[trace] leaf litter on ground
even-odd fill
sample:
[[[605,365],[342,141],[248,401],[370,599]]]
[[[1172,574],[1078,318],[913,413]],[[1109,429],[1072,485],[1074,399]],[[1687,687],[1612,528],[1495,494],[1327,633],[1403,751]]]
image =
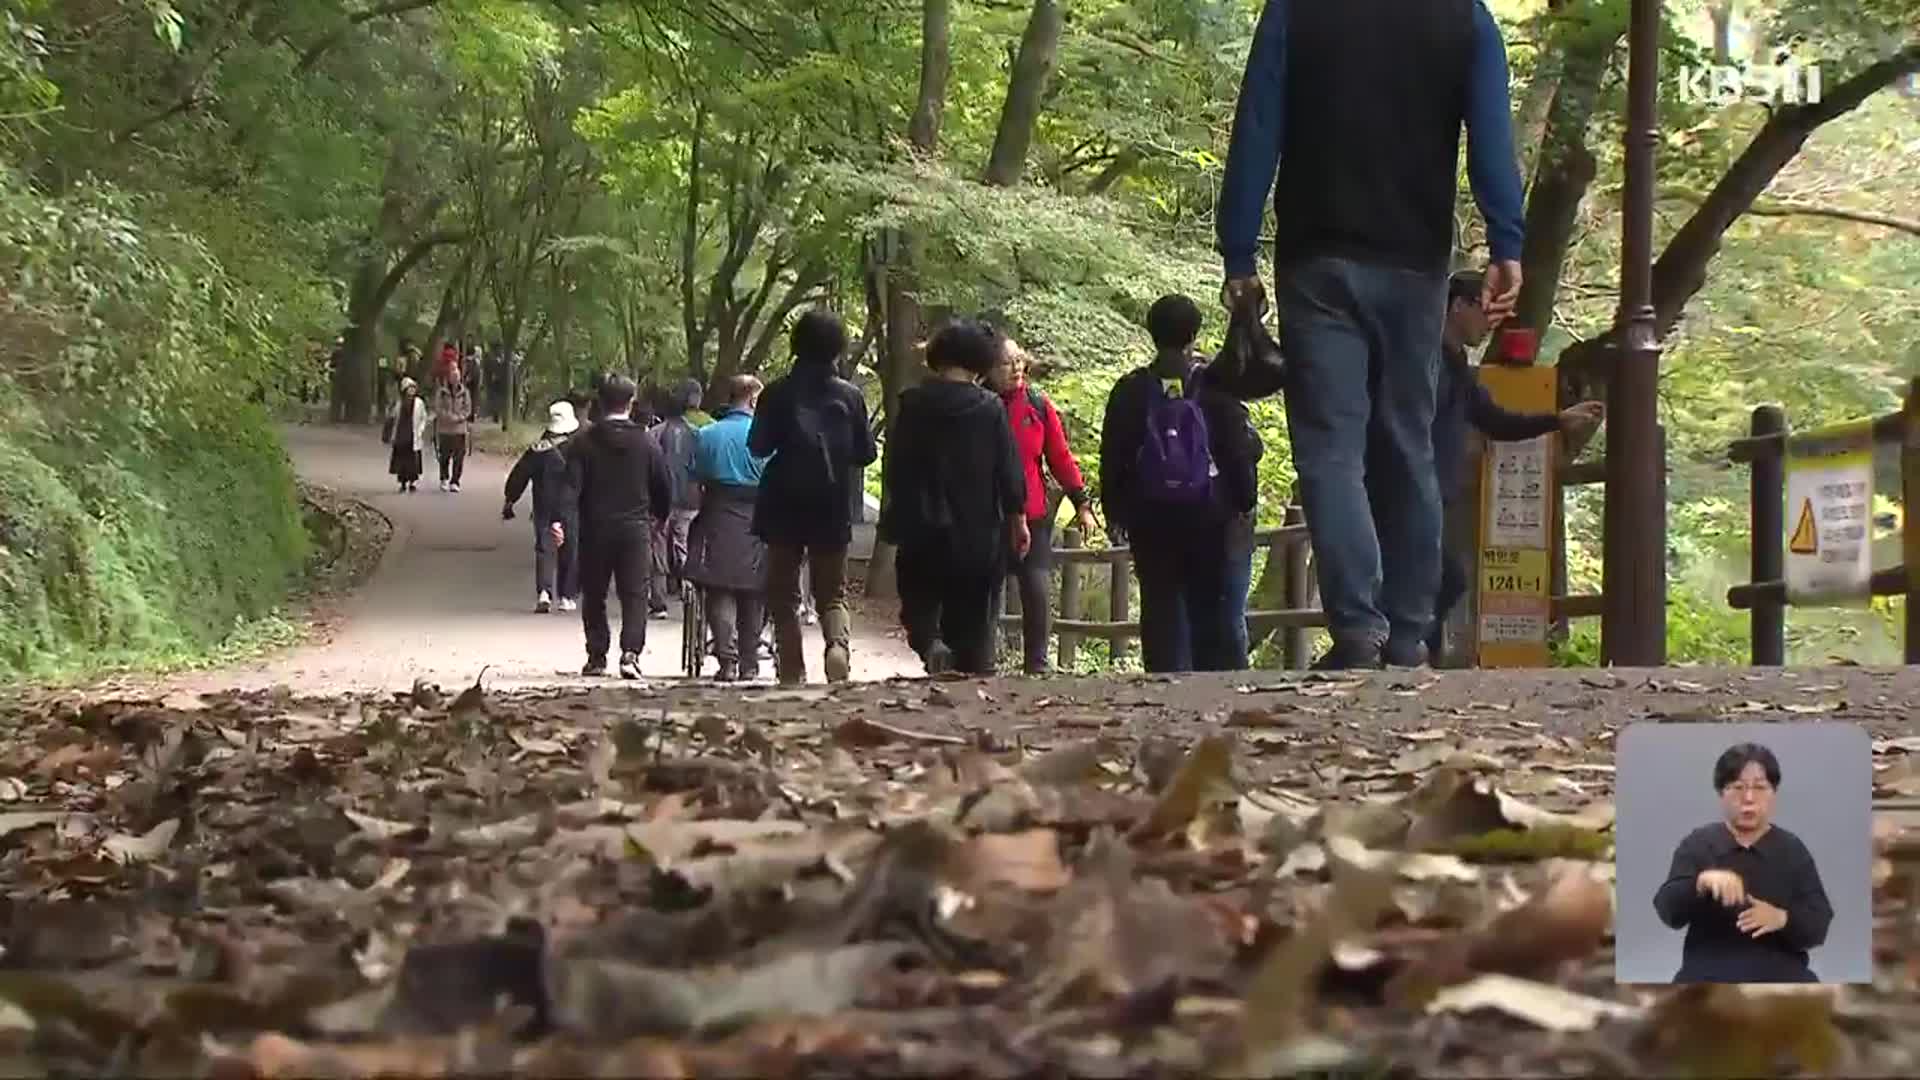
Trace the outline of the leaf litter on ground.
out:
[[[1537,702],[1493,710],[1438,707],[1408,728],[1404,685],[1314,678],[1260,688],[1257,708],[1230,687],[1175,715],[1124,683],[1022,707],[1020,691],[950,692],[934,711],[889,709],[917,691],[901,684],[831,693],[489,693],[478,680],[453,699],[429,685],[383,701],[294,701],[281,694],[222,694],[184,711],[142,701],[18,715],[1,748],[0,879],[7,891],[0,1027],[38,1071],[271,1075],[738,1075],[822,1071],[957,1075],[1260,1075],[1341,1068],[1409,1071],[1589,1072],[1748,1059],[1724,1028],[1809,1069],[1872,1066],[1856,1044],[1895,1021],[1825,999],[1615,987],[1611,980],[1613,814],[1607,740],[1541,727]],[[1884,905],[1920,894],[1919,822],[1884,825],[1875,870]],[[1911,742],[1883,737],[1875,764],[1900,792]],[[1043,721],[1054,715],[1106,715],[1099,734]],[[62,748],[55,769],[35,769],[47,746]],[[1910,995],[1920,965],[1895,968]]]

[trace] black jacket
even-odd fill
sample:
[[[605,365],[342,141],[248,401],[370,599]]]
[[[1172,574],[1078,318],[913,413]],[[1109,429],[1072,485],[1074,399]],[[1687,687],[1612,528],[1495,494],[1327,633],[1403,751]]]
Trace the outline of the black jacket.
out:
[[[694,474],[694,454],[697,441],[697,433],[685,415],[668,417],[652,429],[652,433],[663,454],[672,486],[672,508],[679,510],[697,510],[700,504],[700,486]]]
[[[1190,515],[1177,521],[1163,520],[1142,504],[1136,466],[1146,438],[1146,420],[1159,378],[1150,367],[1139,368],[1118,379],[1109,396],[1102,428],[1100,467],[1100,497],[1109,522],[1131,539],[1176,532],[1189,533],[1223,527],[1254,511],[1258,500],[1258,465],[1265,447],[1253,427],[1246,407],[1232,396],[1207,386],[1203,367],[1196,365],[1190,378],[1197,384],[1195,396],[1207,423],[1210,451],[1216,471],[1211,517],[1195,521]]]
[[[566,452],[567,461],[580,469],[580,518],[584,531],[606,526],[643,525],[668,519],[671,502],[671,486],[664,460],[648,431],[628,418],[608,417],[595,424],[590,430],[569,440]]]
[[[1432,429],[1433,448],[1443,501],[1451,503],[1457,500],[1463,487],[1466,431],[1471,427],[1495,442],[1524,441],[1560,430],[1557,413],[1528,414],[1506,410],[1495,403],[1489,390],[1479,381],[1463,348],[1444,346],[1437,382],[1435,418]]]
[[[1007,519],[1025,513],[1026,483],[1005,408],[998,396],[975,385],[933,379],[903,393],[890,431],[883,477],[884,494],[879,536],[901,547],[941,543],[953,558],[974,562],[991,562],[1007,544]]]
[[[533,511],[535,523],[542,526],[558,521],[572,521],[577,514],[581,477],[581,462],[567,458],[566,449],[571,437],[547,434],[530,446],[517,461],[507,479],[504,495],[507,506],[516,505],[531,482],[533,497]]]
[[[761,396],[748,437],[748,450],[757,457],[770,457],[757,494],[753,532],[769,543],[787,546],[844,546],[850,543],[854,510],[862,496],[862,472],[878,455],[868,420],[865,401],[858,388],[826,367],[803,367],[772,383]],[[834,475],[835,491],[824,499],[804,490],[806,425],[801,422],[803,413],[819,422]]]

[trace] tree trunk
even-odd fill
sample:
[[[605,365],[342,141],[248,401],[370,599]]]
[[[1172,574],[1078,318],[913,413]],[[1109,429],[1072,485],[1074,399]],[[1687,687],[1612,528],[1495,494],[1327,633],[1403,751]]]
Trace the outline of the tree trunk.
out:
[[[984,181],[988,185],[1007,187],[1017,185],[1022,177],[1036,124],[1043,107],[1047,89],[1057,66],[1059,45],[1064,25],[1064,14],[1057,0],[1036,0],[1015,60]]]
[[[1705,284],[1707,272],[1727,229],[1750,208],[1818,127],[1856,109],[1871,95],[1920,69],[1920,46],[1911,45],[1828,90],[1819,103],[1779,106],[1668,244],[1653,266],[1652,294],[1658,332],[1663,338],[1677,323],[1687,303]],[[1612,331],[1569,347],[1558,359],[1564,395],[1599,399],[1603,394],[1613,343]]]
[[[1731,29],[1734,7],[1732,0],[1718,0],[1710,9],[1713,36],[1712,45],[1714,64],[1725,65],[1731,61]]]
[[[1563,57],[1559,82],[1552,95],[1526,211],[1522,291],[1516,307],[1516,323],[1543,331],[1550,327],[1567,256],[1572,244],[1581,203],[1597,172],[1596,160],[1585,144],[1585,134],[1599,105],[1600,87],[1622,38],[1597,34],[1581,39]]]
[[[922,15],[922,39],[920,80],[916,106],[909,125],[909,141],[916,150],[930,157],[937,148],[951,66],[950,36],[951,20],[951,0],[924,0]]]

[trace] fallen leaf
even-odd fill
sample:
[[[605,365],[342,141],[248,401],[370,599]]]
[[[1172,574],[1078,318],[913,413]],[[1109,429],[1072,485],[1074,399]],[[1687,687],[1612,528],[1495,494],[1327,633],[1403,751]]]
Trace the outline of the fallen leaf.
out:
[[[1159,837],[1186,828],[1198,814],[1207,799],[1230,784],[1231,750],[1228,740],[1217,736],[1203,739],[1193,748],[1180,768],[1174,775],[1148,817],[1132,832],[1135,838]]]
[[[343,810],[343,815],[363,832],[382,840],[391,840],[403,838],[425,839],[428,834],[426,826],[380,819],[351,810]]]
[[[103,843],[103,849],[110,857],[125,865],[141,862],[149,862],[160,857],[170,845],[181,824],[178,819],[170,819],[160,823],[139,837],[117,833],[106,838]]]
[[[1035,829],[1015,834],[983,834],[969,839],[961,851],[966,887],[975,890],[992,885],[1006,885],[1033,892],[1052,892],[1064,888],[1073,878],[1060,859],[1058,834],[1050,829]]]
[[[896,743],[965,746],[968,740],[958,736],[912,730],[889,725],[860,716],[854,716],[843,722],[834,730],[834,739],[838,744],[848,747],[876,747]]]
[[[518,748],[525,752],[543,755],[563,755],[568,753],[568,747],[558,740],[526,736],[516,731],[509,730],[509,738]]]
[[[1603,1019],[1637,1019],[1642,1010],[1622,1004],[1572,992],[1554,985],[1497,974],[1486,974],[1440,992],[1427,1006],[1428,1013],[1454,1012],[1467,1013],[1482,1009],[1492,1009],[1550,1031],[1568,1033],[1593,1030]]]
[[[16,811],[0,813],[0,838],[16,832],[48,825],[60,825],[77,816],[61,811]]]

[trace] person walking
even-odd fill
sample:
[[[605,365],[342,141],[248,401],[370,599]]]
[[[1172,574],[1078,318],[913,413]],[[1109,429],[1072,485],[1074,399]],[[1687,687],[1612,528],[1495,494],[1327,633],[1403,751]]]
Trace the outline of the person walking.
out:
[[[929,676],[955,670],[976,675],[993,674],[993,603],[1012,559],[1025,557],[1031,544],[1027,486],[1005,405],[981,384],[1004,359],[1000,337],[984,323],[962,319],[939,330],[926,346],[931,378],[902,394],[887,444],[879,537],[897,547],[896,571],[902,621],[911,647],[923,659]]]
[[[433,406],[441,491],[459,493],[468,449],[468,441],[473,412],[473,398],[462,378],[461,368],[456,358],[443,365],[434,393]]]
[[[572,402],[560,401],[551,405],[545,433],[523,453],[509,473],[504,492],[503,520],[513,520],[516,506],[531,483],[535,540],[536,613],[550,613],[557,598],[561,611],[576,611],[579,583],[577,551],[579,544],[578,511],[580,463],[567,457],[567,444],[580,427]]]
[[[768,603],[775,630],[777,671],[782,685],[805,683],[807,674],[800,618],[800,567],[807,562],[825,646],[824,667],[829,682],[845,681],[851,674],[851,623],[845,588],[846,557],[852,534],[852,508],[861,491],[863,470],[878,457],[861,390],[837,374],[836,364],[847,345],[846,329],[834,313],[819,307],[802,314],[791,332],[792,372],[767,387],[750,428],[748,448],[755,457],[769,458],[756,501],[753,532],[768,544]]]
[[[1018,584],[1022,617],[1024,670],[1029,675],[1045,674],[1050,668],[1048,655],[1051,632],[1051,561],[1055,523],[1051,512],[1056,504],[1050,497],[1043,477],[1049,471],[1075,509],[1076,522],[1083,537],[1091,540],[1098,526],[1081,471],[1069,447],[1061,419],[1052,402],[1030,380],[1031,357],[1011,336],[1003,338],[1001,355],[987,379],[988,387],[998,394],[1006,410],[1024,480],[1026,515],[1030,540],[1028,551],[1009,567]],[[997,629],[1005,590],[995,590],[992,627]]]
[[[688,531],[700,505],[700,485],[695,475],[695,450],[698,433],[686,414],[701,404],[704,389],[696,379],[683,380],[664,404],[664,418],[650,430],[665,460],[673,486],[672,507],[667,520],[656,533],[653,560],[653,586],[651,611],[654,616],[665,615],[670,599],[680,595],[685,564],[688,556]]]
[[[1441,503],[1431,437],[1439,350],[1452,246],[1458,151],[1464,123],[1470,184],[1486,223],[1490,255],[1482,306],[1496,323],[1511,313],[1521,285],[1522,192],[1513,143],[1504,42],[1483,0],[1444,0],[1411,6],[1399,0],[1346,0],[1335,5],[1269,0],[1259,19],[1238,102],[1216,216],[1227,305],[1265,303],[1255,263],[1265,204],[1272,190],[1277,219],[1274,260],[1289,436],[1333,645],[1316,665],[1330,670],[1423,664],[1441,570]]]
[[[702,489],[699,511],[690,526],[685,567],[686,579],[701,591],[720,681],[753,680],[759,676],[759,644],[765,617],[766,556],[764,543],[753,533],[754,508],[766,462],[752,454],[747,445],[763,383],[752,375],[737,375],[729,382],[727,403],[718,412],[713,423],[697,430],[693,472]]]
[[[581,609],[587,653],[583,676],[605,676],[611,639],[607,609],[607,591],[611,583],[617,592],[621,612],[619,673],[625,679],[639,679],[647,627],[646,609],[653,523],[665,519],[671,503],[670,481],[664,462],[646,429],[631,418],[638,389],[631,379],[617,374],[605,379],[602,394],[602,419],[568,442],[565,455],[570,465],[577,463],[579,481]],[[565,526],[555,524],[556,539],[567,540]]]
[[[410,493],[416,490],[417,482],[423,471],[422,448],[426,445],[429,428],[429,409],[420,397],[418,385],[410,376],[400,379],[400,395],[392,407],[388,423],[391,432],[390,473],[396,478],[401,492]]]
[[[1209,387],[1192,349],[1203,321],[1198,305],[1187,296],[1169,295],[1158,299],[1148,312],[1147,327],[1157,350],[1154,361],[1119,378],[1108,397],[1103,424],[1100,461],[1101,495],[1113,539],[1129,544],[1139,585],[1142,654],[1147,671],[1160,673],[1234,669],[1236,636],[1228,625],[1238,607],[1228,604],[1230,550],[1236,541],[1235,525],[1253,511],[1257,497],[1257,464],[1263,452],[1243,405],[1224,392]]]

